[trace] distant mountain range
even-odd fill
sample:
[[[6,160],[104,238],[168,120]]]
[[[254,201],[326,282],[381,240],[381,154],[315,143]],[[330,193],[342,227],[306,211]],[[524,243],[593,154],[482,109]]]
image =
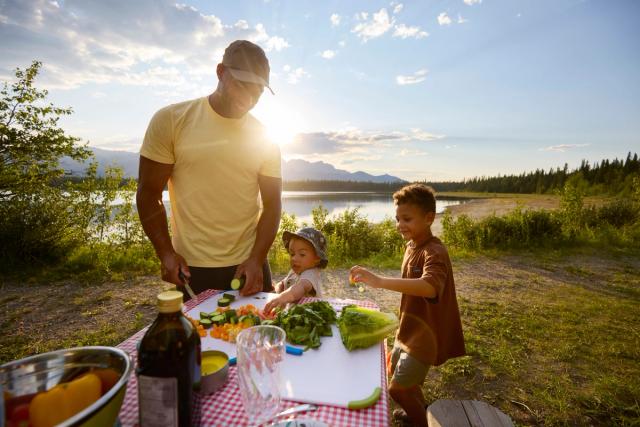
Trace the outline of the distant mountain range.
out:
[[[332,165],[324,162],[310,162],[300,159],[294,159],[283,162],[283,181],[301,181],[305,180],[314,181],[350,181],[384,183],[405,182],[401,179],[387,174],[381,175],[372,175],[362,171],[350,172],[336,168]],[[137,177],[139,154],[134,152],[106,150],[90,147],[98,164],[98,175],[102,176],[106,167],[111,166],[117,166],[123,169],[125,177]],[[68,158],[63,158],[60,163],[63,168],[74,175],[79,176],[83,174],[87,166]]]

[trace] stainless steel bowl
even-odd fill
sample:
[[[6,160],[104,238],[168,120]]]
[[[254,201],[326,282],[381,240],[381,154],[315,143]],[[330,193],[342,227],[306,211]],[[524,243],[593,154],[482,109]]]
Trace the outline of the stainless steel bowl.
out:
[[[90,370],[108,368],[117,372],[119,376],[116,383],[94,403],[72,417],[63,422],[58,426],[111,426],[115,423],[126,392],[126,385],[133,369],[133,364],[129,355],[124,351],[114,347],[91,346],[60,350],[41,354],[14,361],[0,366],[0,382],[5,393],[9,393],[12,398],[31,395],[49,390],[60,383],[69,381]]]
[[[229,361],[228,355],[220,351],[211,350],[202,352],[202,372],[200,384],[200,394],[210,394],[214,393],[224,386],[228,379]],[[221,363],[216,369],[212,369],[208,372],[205,371],[206,358],[209,357],[219,358]]]

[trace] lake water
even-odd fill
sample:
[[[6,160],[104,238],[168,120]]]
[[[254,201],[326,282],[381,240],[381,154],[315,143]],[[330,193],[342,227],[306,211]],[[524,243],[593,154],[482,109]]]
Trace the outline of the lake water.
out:
[[[384,221],[385,217],[395,218],[395,210],[391,193],[365,192],[331,192],[309,191],[283,191],[282,196],[283,211],[289,214],[294,214],[298,223],[307,222],[309,225],[312,221],[311,210],[321,204],[329,213],[329,217],[340,215],[348,209],[359,208],[359,212],[372,222]],[[462,200],[436,200],[436,213],[442,213],[447,206],[461,204]],[[168,209],[168,191],[164,191],[163,198]]]

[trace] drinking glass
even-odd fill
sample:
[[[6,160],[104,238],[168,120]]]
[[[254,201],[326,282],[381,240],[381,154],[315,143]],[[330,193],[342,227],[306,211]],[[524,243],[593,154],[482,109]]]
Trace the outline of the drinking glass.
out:
[[[279,410],[280,402],[280,364],[284,360],[286,332],[278,327],[270,325],[261,325],[248,328],[240,332],[236,337],[237,349],[237,365],[240,391],[246,414],[251,425],[259,425],[273,418]]]

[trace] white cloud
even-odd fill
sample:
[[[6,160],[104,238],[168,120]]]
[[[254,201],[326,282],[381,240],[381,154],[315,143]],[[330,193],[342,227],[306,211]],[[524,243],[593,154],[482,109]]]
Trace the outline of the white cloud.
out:
[[[331,50],[326,50],[322,52],[321,55],[324,59],[331,59],[335,57],[336,53],[335,51]]]
[[[589,146],[591,144],[559,144],[561,145],[551,146],[544,148],[539,149],[539,151],[550,151],[561,152],[565,152],[572,149]]]
[[[425,80],[428,70],[426,69],[422,69],[417,71],[411,75],[407,76],[401,75],[396,76],[396,83],[399,85],[407,85],[416,84],[421,82]]]
[[[287,75],[287,82],[293,85],[298,84],[303,77],[310,77],[310,74],[300,67],[294,69],[289,65],[284,65],[283,70]]]
[[[459,24],[463,24],[469,22],[468,19],[463,18],[461,15],[458,15],[457,23]]]
[[[45,63],[39,81],[43,88],[71,88],[93,82],[104,83],[115,82],[139,85],[180,85],[174,89],[183,92],[192,90],[193,86],[190,81],[195,76],[212,75],[225,47],[234,39],[247,39],[258,43],[267,51],[278,51],[289,47],[288,40],[268,33],[265,27],[259,23],[251,27],[247,21],[240,20],[226,24],[217,16],[204,13],[193,7],[169,1],[141,0],[133,2],[126,0],[111,0],[107,2],[66,1],[57,3],[46,0],[24,0],[15,2],[3,2],[0,30],[0,74],[29,64],[34,57]]]
[[[343,41],[338,42],[338,45],[341,47],[345,47],[346,45],[346,41],[343,40]]]
[[[243,30],[245,30],[249,28],[249,25],[247,21],[245,20],[238,20],[234,25],[234,27]]]
[[[471,6],[475,4],[479,4],[482,3],[482,0],[463,0],[465,4]]]
[[[397,14],[403,10],[403,5],[404,4],[400,3],[396,5],[395,6],[393,10],[393,14]],[[392,4],[393,6],[393,3]]]
[[[443,12],[439,14],[437,18],[438,24],[441,26],[446,25],[450,25],[452,22],[451,18],[448,16],[446,12]]]
[[[419,156],[425,156],[429,153],[419,150],[402,149],[398,154],[399,157],[407,157],[412,156],[410,157]]]
[[[418,141],[427,142],[439,140],[445,138],[445,135],[440,135],[431,133],[424,131],[419,128],[411,128],[411,134],[410,139]]]
[[[338,14],[335,13],[330,16],[330,20],[333,27],[334,25],[334,27],[339,25],[341,21],[341,16]]]
[[[283,147],[283,154],[288,156],[305,155],[340,155],[341,161],[348,161],[370,155],[378,156],[380,152],[387,152],[388,148],[398,149],[400,143],[432,142],[444,138],[444,135],[434,135],[416,128],[409,131],[393,131],[389,132],[371,131],[366,131],[353,127],[348,127],[341,130],[325,132],[299,133],[294,142]],[[407,149],[407,153],[425,153],[417,147]],[[345,155],[352,156],[359,156],[346,158]]]
[[[382,8],[378,12],[374,13],[371,20],[367,19],[368,15],[365,11],[358,15],[358,19],[365,22],[358,23],[351,31],[361,38],[364,42],[381,36],[391,29],[395,23],[395,19],[389,17],[386,9]]]
[[[422,31],[419,26],[407,26],[404,24],[400,24],[395,26],[395,30],[392,37],[399,37],[405,39],[410,37],[418,39],[424,38],[430,35],[426,31]]]
[[[281,51],[285,48],[290,47],[289,43],[284,39],[280,37],[276,36],[269,38],[266,43],[265,51],[269,52],[273,50],[277,51]]]

